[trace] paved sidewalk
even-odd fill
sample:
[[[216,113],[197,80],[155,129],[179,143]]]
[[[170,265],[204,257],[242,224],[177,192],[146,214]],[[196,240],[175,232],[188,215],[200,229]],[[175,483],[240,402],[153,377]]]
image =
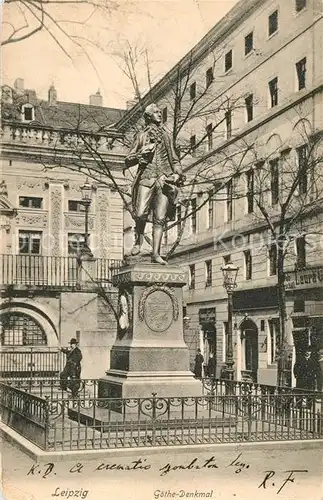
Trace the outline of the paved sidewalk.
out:
[[[168,498],[211,498],[217,500],[281,500],[323,500],[322,469],[322,453],[319,448],[309,449],[306,443],[294,447],[288,442],[285,448],[276,449],[265,445],[251,450],[236,446],[229,450],[218,445],[207,451],[191,451],[186,453],[181,450],[165,449],[164,453],[154,454],[141,454],[140,448],[135,456],[131,453],[116,457],[87,460],[82,462],[77,460],[59,461],[53,464],[37,464],[5,440],[2,445],[2,464],[3,498],[7,500],[44,500],[84,498],[91,500],[164,500]],[[309,472],[285,472],[291,470],[300,470]]]

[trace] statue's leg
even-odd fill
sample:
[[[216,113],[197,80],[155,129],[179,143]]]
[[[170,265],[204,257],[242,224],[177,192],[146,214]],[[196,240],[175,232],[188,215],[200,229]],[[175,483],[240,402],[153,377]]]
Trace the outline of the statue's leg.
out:
[[[131,251],[131,255],[136,255],[140,253],[144,238],[144,232],[148,215],[152,197],[153,192],[153,188],[148,187],[139,185],[137,194],[136,207],[136,216],[135,239],[135,243]]]
[[[168,263],[160,256],[160,252],[162,239],[164,228],[166,221],[166,216],[168,204],[168,198],[162,192],[161,188],[157,188],[156,196],[154,202],[154,208],[153,231],[153,248],[152,261],[164,265]]]

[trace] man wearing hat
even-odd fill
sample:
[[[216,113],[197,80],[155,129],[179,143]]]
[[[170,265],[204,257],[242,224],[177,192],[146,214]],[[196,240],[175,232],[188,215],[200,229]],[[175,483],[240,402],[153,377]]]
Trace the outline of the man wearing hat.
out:
[[[61,351],[65,353],[67,357],[65,366],[63,370],[60,374],[60,386],[61,390],[66,390],[70,387],[73,397],[76,397],[80,386],[81,365],[82,355],[81,351],[77,345],[78,343],[75,338],[71,338],[69,343],[71,347],[65,348],[61,348]]]

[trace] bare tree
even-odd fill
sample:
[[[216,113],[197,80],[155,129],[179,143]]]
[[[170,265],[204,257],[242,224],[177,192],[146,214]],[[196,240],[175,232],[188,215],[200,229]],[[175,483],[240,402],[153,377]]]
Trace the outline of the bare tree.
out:
[[[91,59],[88,50],[89,46],[97,46],[103,32],[110,29],[109,22],[112,16],[120,11],[124,12],[131,11],[132,1],[126,0],[4,0],[3,19],[3,33],[1,45],[5,46],[26,40],[40,32],[44,32],[54,41],[67,57],[71,58],[69,44],[73,44]],[[104,25],[97,23],[98,19],[107,21]]]
[[[245,176],[245,183],[238,182],[232,196],[236,198],[247,198],[248,212],[253,214],[254,221],[270,234],[266,250],[272,266],[271,274],[277,276],[277,288],[280,334],[277,353],[278,370],[277,377],[277,386],[287,382],[286,362],[288,357],[286,326],[287,319],[286,308],[286,267],[295,257],[295,245],[303,249],[303,254],[296,255],[296,270],[305,266],[305,248],[311,246],[311,237],[321,231],[319,222],[314,228],[309,225],[322,212],[323,200],[323,138],[322,131],[311,131],[307,121],[302,118],[300,111],[293,111],[298,115],[299,121],[292,136],[284,143],[278,142],[274,148],[262,143],[261,138],[250,140],[240,140],[235,146],[235,153],[226,152],[226,162],[231,164],[232,178]],[[247,185],[247,192],[242,186]],[[246,158],[241,162],[242,155]]]

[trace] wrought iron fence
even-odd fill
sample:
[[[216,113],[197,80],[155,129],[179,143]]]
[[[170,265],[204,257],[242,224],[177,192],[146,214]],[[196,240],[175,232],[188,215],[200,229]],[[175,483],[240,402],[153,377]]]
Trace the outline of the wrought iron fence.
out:
[[[67,390],[61,389],[59,378],[37,378],[35,377],[31,378],[13,377],[2,381],[8,386],[13,387],[49,400],[56,399],[67,399],[71,397],[71,390],[68,385]],[[99,379],[80,379],[78,380],[73,380],[73,389],[77,386],[78,397],[84,398],[87,397],[98,398],[98,389]]]
[[[25,392],[19,389],[0,383],[0,398],[1,418],[4,423],[43,449],[46,449],[48,442],[49,420],[49,404],[45,399]]]
[[[313,391],[309,391],[302,389],[280,386],[276,386],[243,381],[227,380],[208,377],[205,377],[201,379],[203,390],[203,394],[206,395],[214,394],[219,396],[228,394],[244,396],[250,394],[256,396],[261,396],[279,394],[294,394],[313,393]]]
[[[38,416],[36,420],[46,427],[46,443],[40,444],[39,436],[36,444],[48,450],[69,450],[115,448],[128,448],[148,446],[167,446],[257,441],[312,439],[322,438],[322,393],[257,395],[249,393],[244,395],[227,394],[196,397],[158,397],[156,393],[147,398],[138,398],[116,399],[85,396],[82,388],[77,398],[62,398],[59,393],[47,398],[36,398],[44,403],[44,415]],[[35,396],[6,385],[2,407],[9,408],[10,392],[16,393],[29,404]],[[17,405],[12,408],[11,413],[17,413],[19,419],[25,417],[20,404],[16,412]],[[35,442],[29,431],[27,438]],[[10,421],[7,417],[6,422],[11,425]],[[22,432],[20,426],[18,432]]]

